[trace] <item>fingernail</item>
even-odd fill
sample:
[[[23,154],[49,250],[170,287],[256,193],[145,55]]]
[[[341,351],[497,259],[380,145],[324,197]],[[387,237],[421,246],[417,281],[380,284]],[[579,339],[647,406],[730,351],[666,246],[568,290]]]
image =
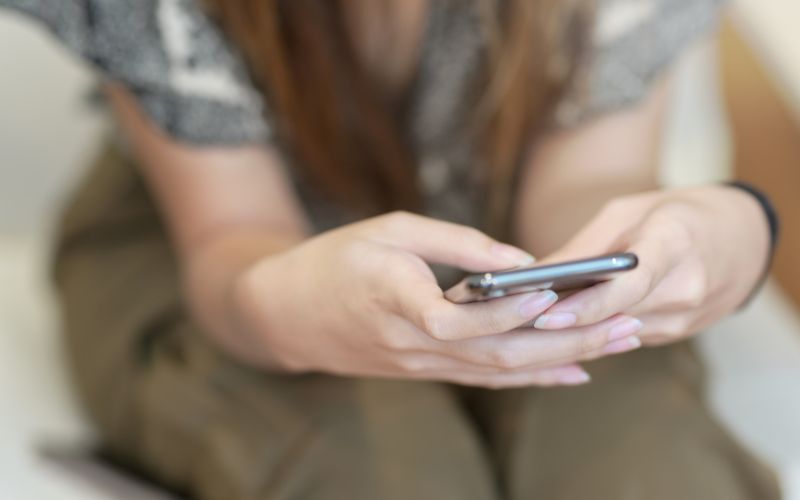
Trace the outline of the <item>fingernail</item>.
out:
[[[546,290],[535,294],[520,304],[519,309],[521,316],[526,319],[532,319],[553,304],[558,300],[558,295],[554,292],[550,290]]]
[[[541,329],[557,329],[566,328],[574,325],[577,321],[577,316],[572,313],[552,313],[550,314],[542,314],[534,323],[534,328]]]
[[[626,338],[636,334],[641,330],[643,325],[641,321],[635,318],[629,318],[619,323],[610,330],[608,336],[609,341],[614,341]]]
[[[603,352],[605,354],[618,354],[636,350],[642,346],[641,340],[637,337],[634,336],[615,341],[608,344],[604,347]]]
[[[507,261],[511,264],[517,266],[527,266],[533,264],[536,260],[534,256],[520,249],[510,245],[499,243],[494,243],[491,248],[491,253]]]
[[[585,384],[591,381],[591,376],[587,372],[583,371],[575,371],[573,372],[565,373],[559,377],[559,382],[564,385],[580,385]]]

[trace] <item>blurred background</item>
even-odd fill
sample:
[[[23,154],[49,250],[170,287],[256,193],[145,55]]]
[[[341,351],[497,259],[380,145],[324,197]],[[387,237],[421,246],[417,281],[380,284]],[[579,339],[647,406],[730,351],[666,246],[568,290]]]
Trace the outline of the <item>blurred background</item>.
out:
[[[778,470],[788,500],[800,500],[800,317],[796,306],[800,303],[800,231],[793,230],[800,222],[800,100],[800,36],[796,32],[800,3],[795,0],[736,0],[716,46],[697,47],[679,68],[675,101],[663,159],[664,181],[675,186],[740,177],[766,188],[784,215],[785,233],[771,282],[751,307],[705,334],[698,340],[711,368],[712,382],[708,396],[716,412],[741,440]],[[109,126],[103,115],[87,104],[94,77],[34,24],[0,8],[0,238],[0,454],[0,482],[4,499],[74,499],[150,498],[150,493],[83,459],[93,436],[72,397],[68,375],[59,354],[58,318],[50,292],[46,265],[50,230],[64,196],[79,177]]]

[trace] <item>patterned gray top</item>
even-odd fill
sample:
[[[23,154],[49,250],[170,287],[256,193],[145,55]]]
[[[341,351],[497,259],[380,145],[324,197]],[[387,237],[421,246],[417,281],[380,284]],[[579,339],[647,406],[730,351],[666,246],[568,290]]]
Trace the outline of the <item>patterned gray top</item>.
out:
[[[12,7],[42,21],[63,42],[109,78],[125,84],[135,94],[149,117],[175,139],[194,144],[237,144],[270,141],[271,128],[264,105],[247,74],[240,55],[202,11],[197,0],[0,0],[0,6]],[[479,225],[481,209],[475,194],[481,189],[469,176],[471,154],[456,126],[462,121],[469,79],[480,66],[484,50],[473,1],[434,0],[426,34],[420,74],[412,103],[412,133],[419,151],[421,187],[426,196],[429,215],[466,224]],[[644,96],[654,80],[686,45],[715,27],[722,0],[598,0],[598,12],[589,57],[573,92],[559,107],[557,115],[558,126],[572,126],[599,115],[636,103]],[[297,189],[319,231],[351,220],[344,211],[328,205],[296,174]]]

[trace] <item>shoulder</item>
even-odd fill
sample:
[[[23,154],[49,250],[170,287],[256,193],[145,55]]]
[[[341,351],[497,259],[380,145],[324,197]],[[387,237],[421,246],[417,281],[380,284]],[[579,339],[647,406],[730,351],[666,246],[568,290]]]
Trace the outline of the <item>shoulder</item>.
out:
[[[656,80],[670,68],[681,53],[694,43],[711,34],[716,29],[725,0],[599,0],[591,46],[584,69],[577,84],[559,110],[558,122],[563,125],[569,125],[594,116],[638,103],[645,97]]]
[[[240,57],[200,6],[199,0],[64,0],[56,2],[48,0],[4,0],[3,4],[16,9],[42,22],[69,48],[100,71],[105,77],[123,84],[138,98],[141,106],[158,125],[176,138],[190,142],[206,143],[246,142],[260,140],[269,133],[262,117],[262,103],[251,83]]]

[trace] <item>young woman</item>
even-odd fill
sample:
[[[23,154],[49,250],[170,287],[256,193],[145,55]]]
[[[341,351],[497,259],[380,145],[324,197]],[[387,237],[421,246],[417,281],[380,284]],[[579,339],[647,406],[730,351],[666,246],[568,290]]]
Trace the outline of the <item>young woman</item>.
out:
[[[756,287],[770,256],[770,224],[758,197],[734,186],[715,185],[667,191],[656,184],[660,139],[669,96],[668,69],[684,47],[711,35],[720,6],[716,0],[381,0],[111,0],[1,0],[39,18],[103,73],[105,94],[121,132],[96,165],[65,216],[56,267],[77,383],[111,453],[164,484],[201,499],[662,499],[777,499],[772,478],[717,425],[703,404],[701,367],[684,340],[740,307]],[[561,300],[551,293],[531,293],[462,306],[445,301],[441,289],[457,279],[452,270],[485,271],[530,264],[534,253],[549,262],[612,252],[635,251],[639,269]]]

